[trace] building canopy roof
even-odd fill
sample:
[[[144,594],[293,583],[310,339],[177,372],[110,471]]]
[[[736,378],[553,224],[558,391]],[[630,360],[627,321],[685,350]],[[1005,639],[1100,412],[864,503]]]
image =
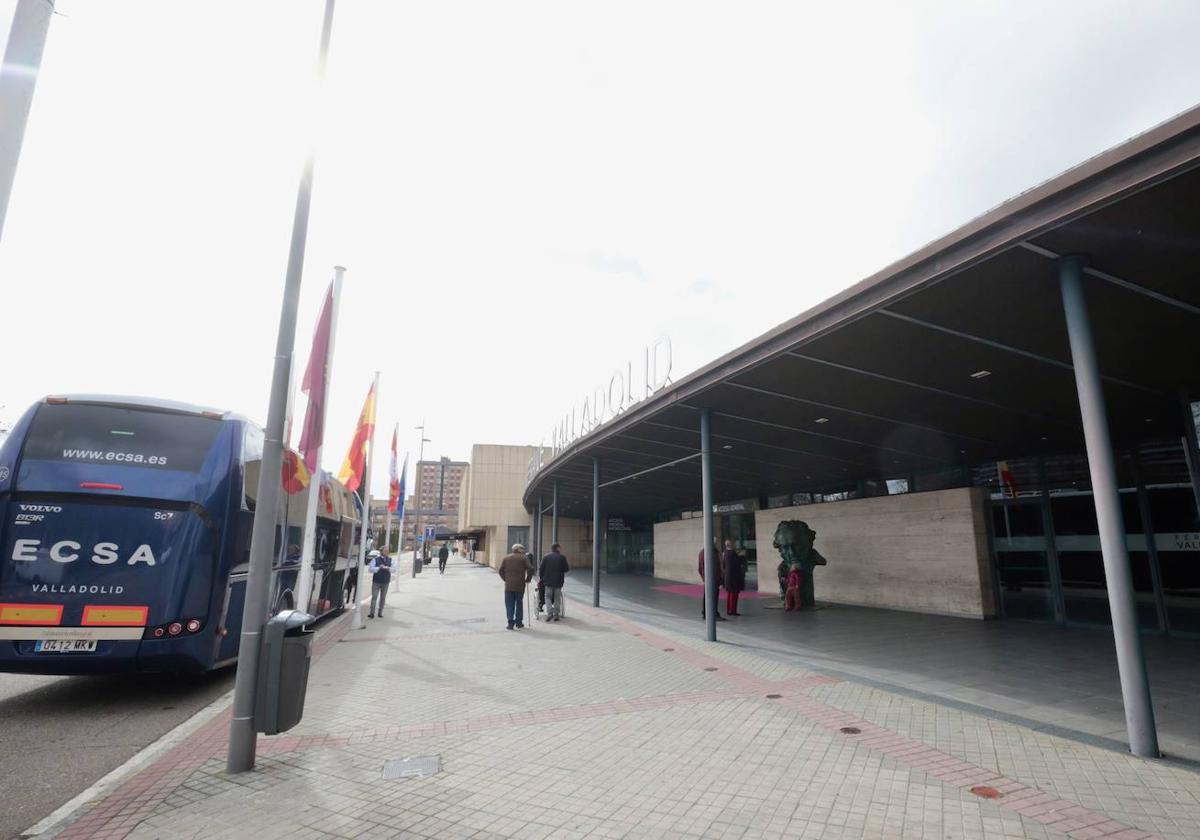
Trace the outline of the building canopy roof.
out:
[[[583,436],[545,463],[525,491],[527,510],[557,482],[562,515],[591,516],[592,458],[600,458],[603,509],[631,516],[700,506],[699,427],[700,410],[711,410],[715,499],[719,501],[832,487],[839,484],[955,469],[1005,457],[1083,450],[1082,430],[1056,265],[1059,255],[1082,255],[1086,261],[1085,284],[1114,443],[1119,447],[1180,436],[1185,426],[1180,394],[1200,395],[1200,108],[1196,108],[1084,163],[997,208],[715,361]]]

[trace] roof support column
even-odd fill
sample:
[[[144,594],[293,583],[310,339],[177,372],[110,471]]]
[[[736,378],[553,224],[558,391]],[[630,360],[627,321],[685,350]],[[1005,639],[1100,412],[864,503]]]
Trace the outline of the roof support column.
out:
[[[540,495],[537,500],[537,513],[533,535],[531,537],[533,553],[533,562],[535,570],[539,570],[540,559],[542,555],[542,539],[544,519],[544,498]]]
[[[600,506],[600,462],[599,458],[593,458],[593,535],[592,558],[592,573],[593,607],[599,607],[600,585],[600,573],[601,535]]]
[[[1058,262],[1059,277],[1076,381],[1096,510],[1130,750],[1137,756],[1156,758],[1160,756],[1145,664],[1138,629],[1133,586],[1118,492],[1118,485],[1101,380],[1082,283],[1082,258],[1068,255]]]
[[[716,624],[718,608],[718,587],[714,541],[713,497],[711,455],[711,412],[707,409],[703,409],[700,418],[703,537],[704,565],[704,597],[706,628],[706,641],[716,642]]]
[[[558,544],[558,482],[554,481],[552,488],[552,510],[551,533],[551,540],[552,544]]]

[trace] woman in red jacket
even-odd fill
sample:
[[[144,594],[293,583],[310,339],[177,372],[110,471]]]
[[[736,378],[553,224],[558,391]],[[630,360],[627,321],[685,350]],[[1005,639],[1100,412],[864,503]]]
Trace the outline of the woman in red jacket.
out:
[[[722,568],[725,588],[727,595],[727,614],[733,616],[741,615],[738,611],[738,597],[745,587],[746,560],[736,553],[731,540],[726,540],[724,544],[725,548],[722,557]]]

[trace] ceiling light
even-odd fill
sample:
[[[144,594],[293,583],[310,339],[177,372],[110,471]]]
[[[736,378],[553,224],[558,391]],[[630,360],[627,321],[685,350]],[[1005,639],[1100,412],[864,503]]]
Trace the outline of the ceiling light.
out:
[[[829,422],[829,419],[825,417],[818,417],[815,421],[816,423],[821,424]]]
[[[969,375],[972,379],[981,379],[991,375],[991,371],[987,370],[979,370]]]
[[[722,446],[722,449],[727,450],[731,450],[733,449],[732,445],[727,444]]]

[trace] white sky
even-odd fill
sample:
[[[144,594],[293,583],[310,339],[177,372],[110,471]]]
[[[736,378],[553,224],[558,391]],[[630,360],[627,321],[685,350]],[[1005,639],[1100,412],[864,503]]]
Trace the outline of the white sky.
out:
[[[877,3],[655,2],[342,2],[335,21],[297,342],[297,365],[307,360],[314,320],[334,263],[349,267],[338,335],[325,467],[338,469],[374,370],[382,370],[379,449],[385,452],[395,422],[415,460],[417,422],[428,423],[426,457],[468,458],[472,442],[537,443],[562,413],[662,333],[673,338],[675,379],[809,307],[1016,193],[1191,106],[1200,90],[1200,3],[1154,1]],[[297,180],[305,145],[322,1],[58,0],[0,250],[0,311],[6,350],[0,381],[0,418],[11,420],[47,392],[107,392],[152,395],[225,407],[264,421]],[[0,0],[0,30],[5,29],[15,0]],[[376,490],[385,488],[385,457],[376,460]]]

